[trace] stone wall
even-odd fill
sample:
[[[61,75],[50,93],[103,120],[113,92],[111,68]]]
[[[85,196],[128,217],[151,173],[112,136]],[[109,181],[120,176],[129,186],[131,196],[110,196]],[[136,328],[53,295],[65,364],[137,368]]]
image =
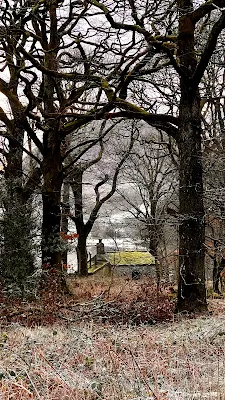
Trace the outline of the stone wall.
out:
[[[107,277],[111,276],[112,270],[111,264],[109,263],[104,264],[102,267],[101,267],[89,275],[93,275],[101,277]]]
[[[145,275],[149,276],[155,279],[156,277],[155,264],[137,265],[139,264],[135,265],[118,265],[114,267],[112,267],[113,274],[117,276],[126,276],[131,278],[132,277],[132,273],[135,273],[136,271],[141,275],[139,276]]]
[[[148,276],[153,278],[156,279],[156,277],[155,264],[137,265],[118,265],[114,267],[109,264],[111,263],[106,263],[106,264],[97,270],[92,273],[96,276],[106,277],[112,274],[115,276],[125,276],[131,278],[132,278],[132,274],[138,273],[136,274],[140,276]]]

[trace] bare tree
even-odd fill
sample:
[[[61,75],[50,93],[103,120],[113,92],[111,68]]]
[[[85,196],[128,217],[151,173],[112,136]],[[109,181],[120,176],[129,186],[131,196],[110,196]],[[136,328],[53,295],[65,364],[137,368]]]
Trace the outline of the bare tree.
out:
[[[80,161],[78,165],[74,165],[68,172],[68,177],[73,194],[74,200],[74,215],[69,214],[70,218],[74,221],[78,235],[77,253],[78,265],[78,271],[80,275],[84,276],[88,274],[87,253],[87,239],[90,233],[102,207],[114,194],[116,190],[119,173],[124,163],[132,150],[136,138],[134,126],[133,128],[131,124],[130,130],[126,128],[126,134],[129,138],[129,142],[125,146],[124,150],[111,170],[105,166],[105,171],[101,172],[102,179],[97,181],[94,186],[94,203],[89,212],[89,216],[85,224],[84,219],[83,194],[83,176],[89,169],[100,161],[104,155],[104,148],[103,137],[100,143],[100,151],[96,158],[94,158],[88,161]],[[105,136],[114,129],[115,123],[107,128],[102,136]],[[121,134],[123,128],[119,124],[120,133],[121,142],[124,141]],[[106,159],[102,165],[107,161]]]
[[[142,41],[142,49],[124,69],[123,79],[116,88],[114,93],[120,93],[117,102],[123,111],[115,113],[116,115],[139,118],[143,119],[152,125],[162,129],[176,139],[178,145],[180,162],[179,161],[180,190],[179,194],[180,206],[180,225],[179,229],[180,245],[180,267],[177,311],[188,310],[206,310],[205,270],[204,265],[204,246],[205,226],[204,221],[202,152],[201,145],[201,110],[199,90],[200,82],[216,46],[219,35],[225,27],[225,15],[223,11],[224,1],[204,2],[195,6],[191,0],[179,0],[173,3],[149,3],[142,7],[132,0],[122,5],[123,18],[116,18],[114,9],[94,0],[93,4],[101,10],[111,27],[119,31],[131,32]],[[125,100],[132,81],[138,80],[139,75],[152,75],[154,69],[173,68],[179,81],[179,88],[180,98],[178,116],[156,113],[149,113]],[[209,33],[205,37],[203,48],[197,44],[196,37],[203,24],[211,24]],[[152,57],[152,52],[165,56],[156,58]],[[129,22],[124,24],[125,15]],[[156,62],[154,64],[149,62],[150,58]],[[143,51],[143,43],[147,45]],[[211,16],[213,12],[213,23]]]
[[[205,78],[203,79],[201,87],[202,99],[202,120],[204,128],[203,144],[204,148],[205,197],[206,215],[206,245],[207,253],[213,261],[213,287],[215,292],[220,293],[219,286],[221,273],[224,268],[225,228],[225,207],[224,203],[225,173],[224,168],[225,146],[224,136],[225,130],[224,118],[225,114],[225,90],[224,47],[224,39],[220,38],[217,48],[206,70]]]
[[[176,176],[177,172],[169,157],[167,149],[167,142],[162,134],[155,132],[154,137],[150,140],[146,140],[147,133],[145,129],[145,134],[141,135],[126,163],[123,173],[124,184],[117,191],[127,203],[127,211],[139,222],[140,230],[140,235],[145,242],[149,251],[155,258],[157,279],[159,284],[161,276],[161,249],[164,243],[163,239],[165,222],[167,218],[167,211],[176,188]]]

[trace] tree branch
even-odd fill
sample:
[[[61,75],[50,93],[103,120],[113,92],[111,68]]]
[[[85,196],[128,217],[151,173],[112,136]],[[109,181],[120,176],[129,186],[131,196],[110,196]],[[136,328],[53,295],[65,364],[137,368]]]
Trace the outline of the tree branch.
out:
[[[41,180],[41,174],[42,176],[41,169],[38,167],[34,169],[31,175],[32,176],[29,176],[28,180],[24,186],[23,189],[23,198],[25,202],[27,202],[33,193],[36,187],[40,184]]]
[[[194,23],[196,23],[202,18],[209,13],[217,8],[224,9],[225,6],[224,1],[225,0],[209,0],[204,2],[206,3],[204,4],[203,4],[191,13],[190,14],[191,18]]]
[[[86,233],[88,234],[91,230],[94,223],[97,217],[99,211],[103,204],[112,197],[116,190],[116,188],[118,177],[120,170],[130,153],[133,147],[135,139],[134,132],[132,132],[129,147],[128,149],[117,166],[113,179],[111,189],[108,194],[101,199],[100,198],[98,190],[98,187],[103,184],[102,182],[104,181],[101,181],[99,186],[97,184],[95,188],[96,196],[96,203],[92,211],[86,224]],[[105,183],[108,179],[106,175],[105,179]]]
[[[197,66],[194,74],[190,81],[191,81],[191,85],[194,85],[191,87],[197,88],[208,64],[213,53],[215,49],[218,37],[222,31],[225,27],[225,11],[224,11],[217,22],[214,25],[211,31],[207,42],[203,53],[199,62]]]
[[[13,141],[21,148],[22,148],[23,151],[31,157],[39,164],[41,164],[41,162],[38,157],[37,157],[32,153],[25,148],[14,136],[10,135],[5,131],[0,131],[0,136],[2,136],[9,140]]]

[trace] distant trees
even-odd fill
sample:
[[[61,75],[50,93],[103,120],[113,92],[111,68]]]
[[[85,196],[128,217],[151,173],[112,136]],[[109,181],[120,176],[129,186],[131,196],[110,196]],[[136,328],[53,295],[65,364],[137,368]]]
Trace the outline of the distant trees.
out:
[[[161,272],[161,262],[162,254],[161,250],[164,243],[164,228],[167,218],[167,210],[171,204],[171,200],[177,187],[177,171],[169,156],[168,147],[173,146],[166,139],[162,133],[155,131],[152,135],[152,139],[148,138],[148,130],[141,126],[138,129],[143,131],[134,147],[131,155],[129,156],[122,174],[124,183],[118,191],[127,204],[126,211],[139,223],[140,229],[140,237],[144,241],[149,252],[155,257],[157,278],[159,283]],[[177,158],[174,152],[173,157]]]
[[[119,124],[111,124],[107,129],[103,129],[100,142],[100,149],[98,155],[94,158],[89,156],[89,160],[81,160],[77,165],[72,162],[72,166],[68,168],[67,175],[67,181],[72,189],[74,206],[74,214],[69,213],[70,218],[75,224],[78,235],[77,250],[78,271],[81,276],[84,276],[88,274],[87,256],[87,239],[98,216],[100,210],[105,203],[112,197],[116,190],[119,173],[130,153],[133,147],[136,137],[132,124],[128,124],[129,129],[127,132],[127,127],[125,128],[122,122]],[[99,162],[103,160],[102,164],[103,170],[100,174],[103,178],[99,180],[95,177],[94,181],[89,184],[93,186],[94,202],[91,198],[89,201],[89,216],[85,215],[83,204],[83,183],[83,176],[89,169]],[[107,157],[111,157],[104,148],[104,140],[111,142],[108,136],[114,134],[124,145],[113,166],[110,169],[107,164]],[[67,210],[64,204],[64,212]],[[84,223],[84,217],[88,220]],[[112,149],[112,145],[111,143],[110,149]],[[126,138],[123,137],[125,133]]]
[[[225,172],[224,168],[225,150],[225,143],[224,138],[225,126],[224,122],[225,112],[225,101],[224,97],[225,91],[224,47],[224,38],[221,36],[216,50],[206,70],[206,73],[201,85],[202,99],[202,123],[204,128],[203,135],[203,155],[205,178],[205,183],[204,192],[206,211],[206,247],[208,255],[213,261],[213,283],[214,291],[219,293],[220,274],[224,268],[225,230],[225,210],[224,206]]]

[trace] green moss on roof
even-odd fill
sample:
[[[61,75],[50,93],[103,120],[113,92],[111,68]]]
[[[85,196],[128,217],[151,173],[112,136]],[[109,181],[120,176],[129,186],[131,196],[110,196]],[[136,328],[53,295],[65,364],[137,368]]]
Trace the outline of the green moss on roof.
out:
[[[122,252],[107,253],[107,256],[111,264],[114,265],[118,264],[121,265],[130,265],[147,264],[151,264],[155,263],[154,257],[149,253],[148,252],[134,251],[120,251]]]

